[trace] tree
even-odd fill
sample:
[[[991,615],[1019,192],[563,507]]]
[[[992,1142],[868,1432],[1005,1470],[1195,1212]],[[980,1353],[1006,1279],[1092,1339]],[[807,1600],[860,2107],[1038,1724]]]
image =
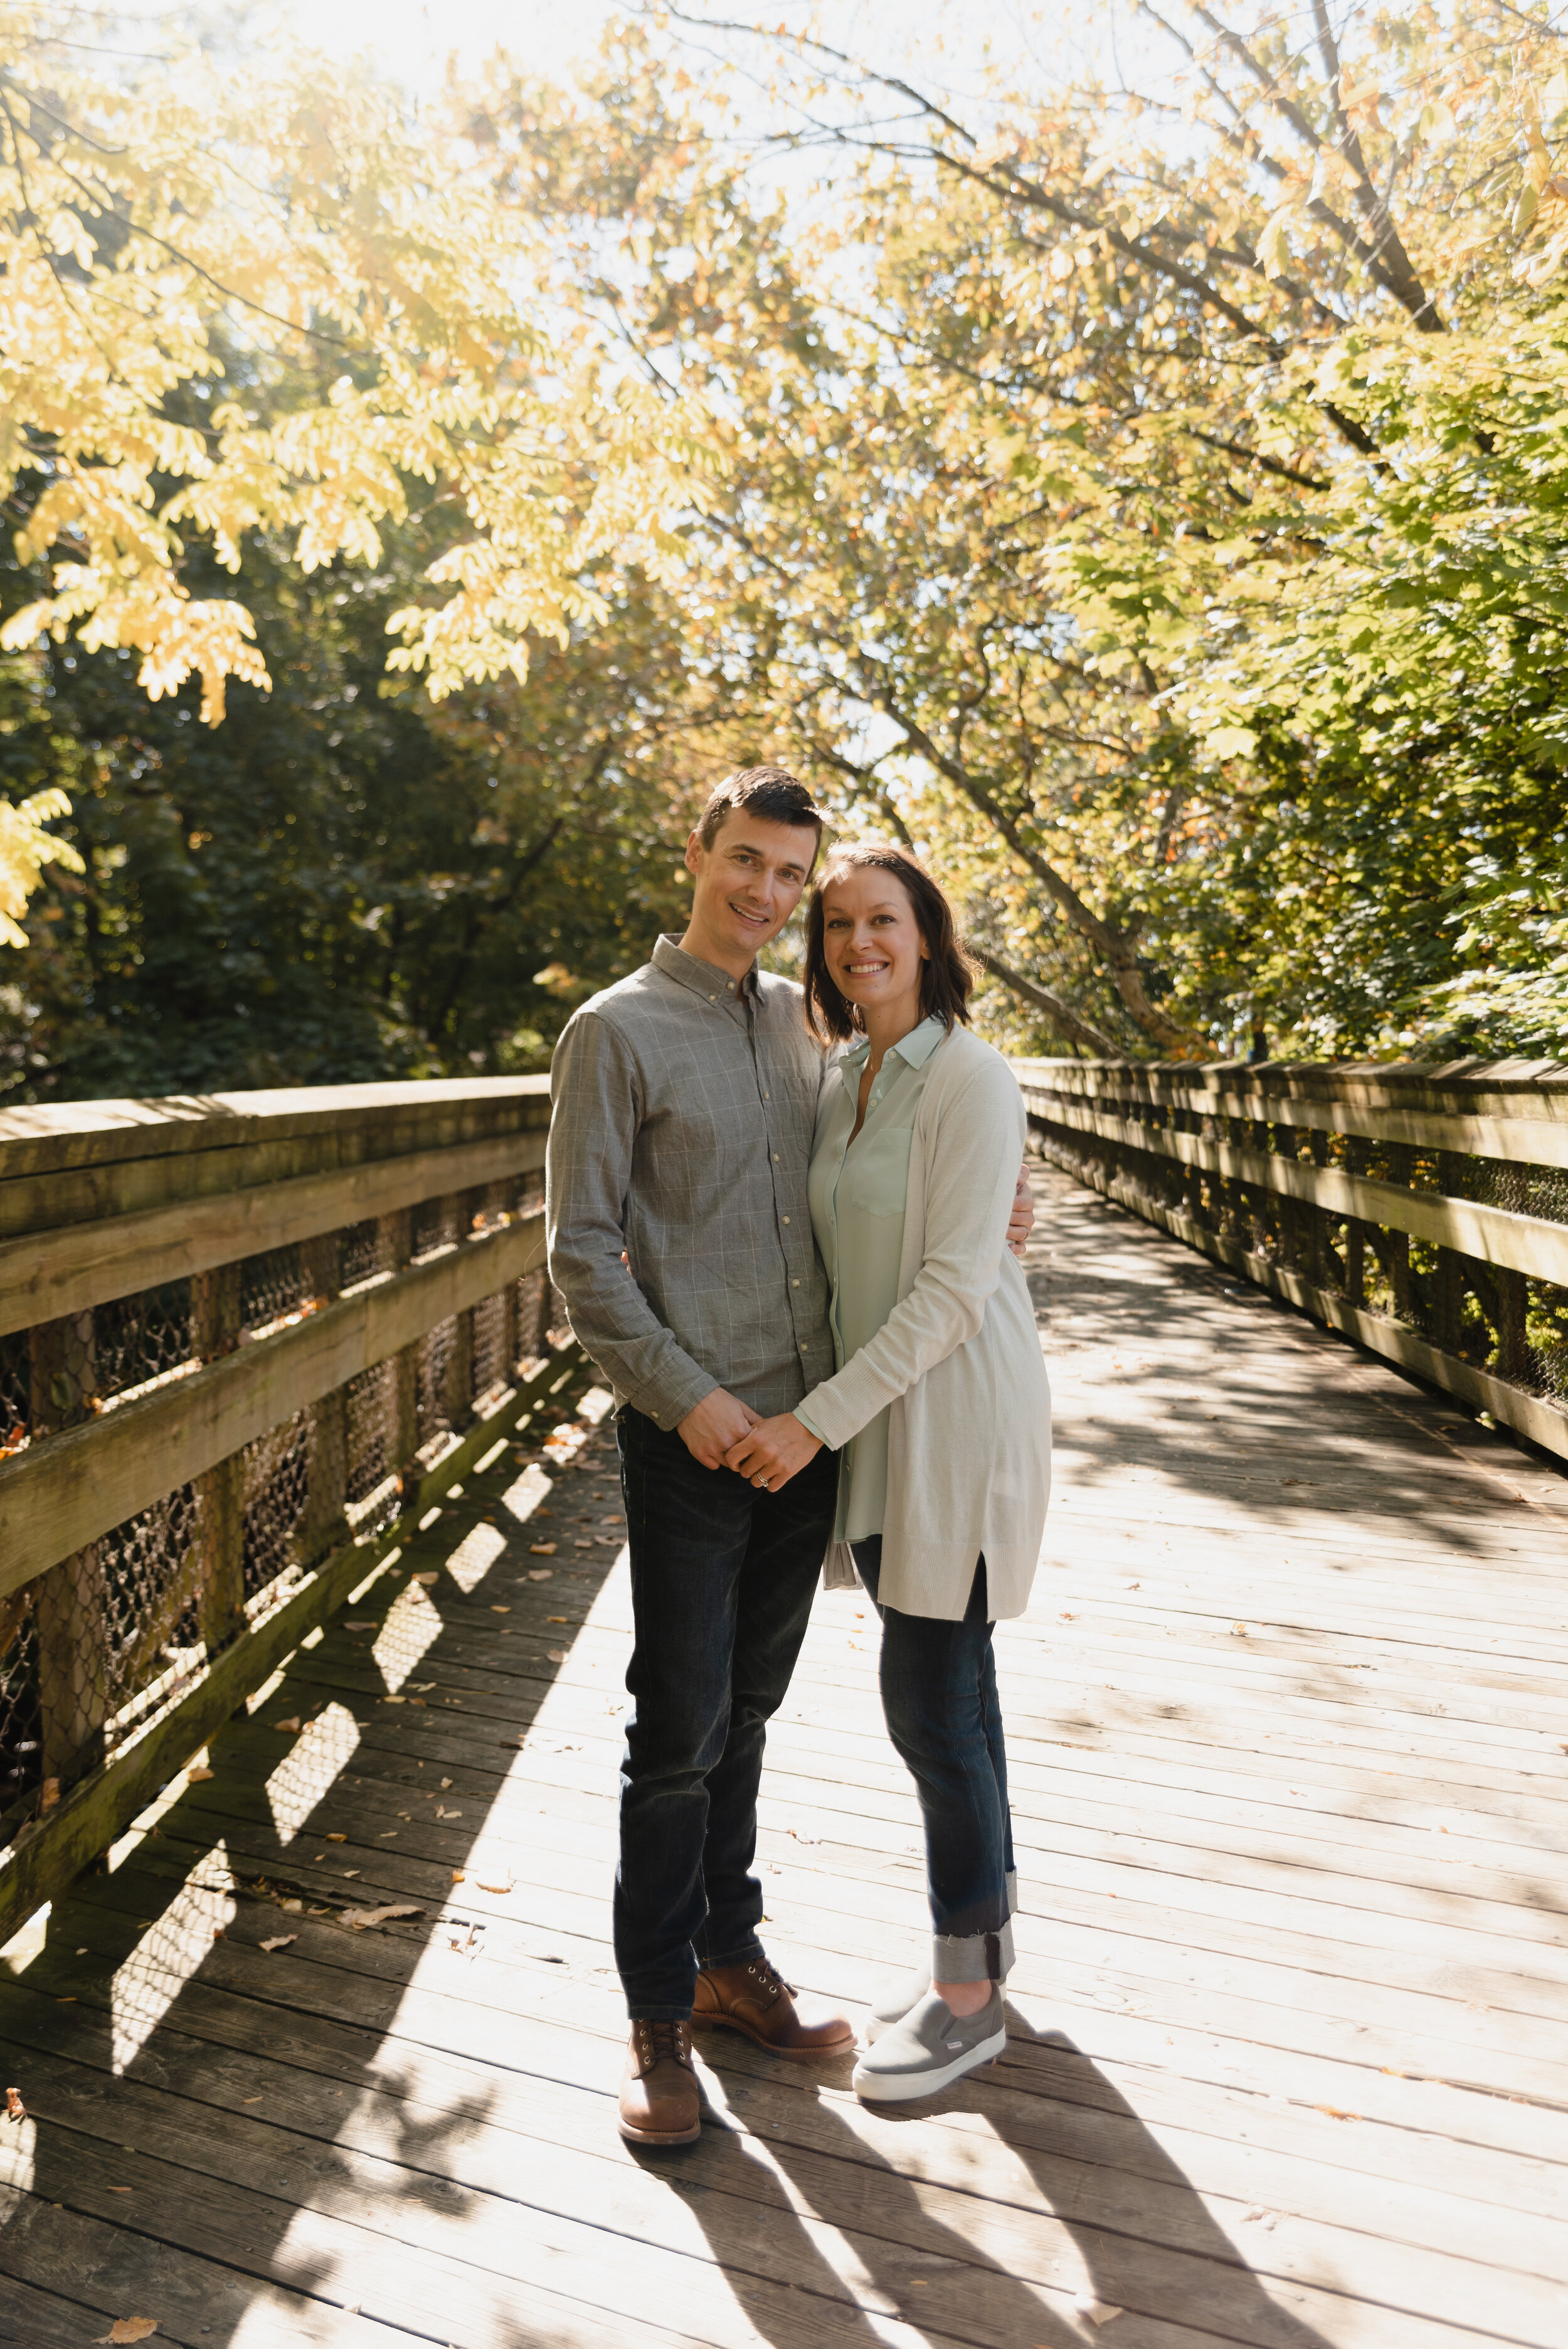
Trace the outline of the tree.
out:
[[[1439,1032],[1484,992],[1462,964],[1483,934],[1463,909],[1525,859],[1535,910],[1491,934],[1545,955],[1563,854],[1559,750],[1560,269],[1568,227],[1552,150],[1568,93],[1551,28],[1499,4],[1447,24],[1429,7],[1279,24],[1191,10],[1178,98],[1093,87],[993,95],[984,137],[933,98],[817,43],[795,44],[795,137],[862,154],[828,237],[757,222],[748,284],[651,274],[645,318],[748,413],[721,517],[750,645],[764,594],[775,617],[769,677],[784,704],[815,716],[849,788],[872,806],[918,781],[922,824],[988,835],[1017,952],[1029,948],[1149,1050],[1225,1029],[1256,1003],[1299,1049],[1361,1049]],[[1485,1033],[1521,1041],[1515,1013],[1553,991],[1545,977]],[[693,216],[734,209],[734,178],[718,171]],[[701,239],[671,204],[668,244]],[[778,331],[780,285],[793,289],[789,333]]]
[[[701,497],[701,423],[606,366],[603,342],[557,276],[534,210],[497,195],[480,122],[410,115],[388,87],[339,73],[302,51],[231,77],[194,51],[117,81],[96,76],[28,0],[3,0],[0,36],[0,334],[5,396],[0,496],[31,480],[19,557],[48,566],[43,590],[10,614],[0,644],[18,651],[40,637],[139,654],[139,683],[155,699],[199,675],[204,721],[222,719],[227,681],[270,682],[251,611],[230,595],[190,586],[191,551],[234,574],[249,533],[280,538],[304,575],[343,560],[375,564],[417,481],[454,520],[407,602],[387,616],[393,668],[420,673],[437,699],[467,680],[525,675],[531,647],[606,616],[593,573],[612,548],[659,574],[676,555],[669,517]],[[7,818],[4,885],[10,903],[36,879],[42,808]]]

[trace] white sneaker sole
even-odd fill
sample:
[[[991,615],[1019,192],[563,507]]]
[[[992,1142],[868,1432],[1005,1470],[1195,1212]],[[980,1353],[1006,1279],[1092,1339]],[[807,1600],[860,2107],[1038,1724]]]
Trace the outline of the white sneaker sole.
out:
[[[858,2064],[851,2076],[851,2085],[861,2101],[879,2102],[913,2101],[938,2094],[958,2079],[999,2056],[1006,2046],[1006,2033],[1004,2028],[943,2066],[903,2073],[880,2073]]]

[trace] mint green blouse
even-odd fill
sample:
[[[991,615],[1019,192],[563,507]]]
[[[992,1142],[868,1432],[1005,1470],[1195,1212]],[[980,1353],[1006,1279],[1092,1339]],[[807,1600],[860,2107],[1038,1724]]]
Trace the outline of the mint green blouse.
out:
[[[872,1086],[862,1131],[850,1143],[870,1044],[861,1040],[838,1062],[839,1083],[829,1082],[819,1108],[809,1175],[809,1200],[813,1230],[830,1288],[830,1325],[839,1369],[880,1330],[896,1306],[913,1123],[931,1057],[948,1031],[934,1014],[890,1049]],[[891,1405],[859,1432],[841,1452],[835,1539],[854,1542],[882,1532],[886,1500]],[[811,1398],[809,1394],[794,1413],[812,1434]]]

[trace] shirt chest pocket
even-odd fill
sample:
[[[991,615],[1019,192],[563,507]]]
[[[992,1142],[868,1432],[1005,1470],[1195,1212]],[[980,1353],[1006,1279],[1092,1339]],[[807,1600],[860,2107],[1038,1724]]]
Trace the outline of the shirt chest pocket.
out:
[[[880,1216],[903,1216],[906,1207],[909,1164],[913,1140],[913,1124],[861,1135],[849,1156],[850,1203],[861,1213]]]

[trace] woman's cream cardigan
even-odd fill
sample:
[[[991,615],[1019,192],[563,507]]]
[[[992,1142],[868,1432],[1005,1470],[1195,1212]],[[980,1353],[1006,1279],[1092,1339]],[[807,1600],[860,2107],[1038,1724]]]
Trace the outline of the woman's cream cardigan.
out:
[[[988,1613],[994,1619],[1022,1614],[1027,1604],[1042,1541],[1050,1480],[1050,1391],[1025,1277],[1005,1241],[1027,1127],[1018,1085],[1002,1056],[958,1026],[934,1052],[913,1125],[897,1304],[879,1332],[799,1407],[797,1416],[836,1451],[891,1404],[888,1485],[878,1599],[903,1613],[954,1620],[964,1617],[978,1557],[986,1559]],[[824,1576],[830,1588],[848,1581],[846,1545],[833,1545]],[[832,1064],[826,1081],[842,1082]]]

